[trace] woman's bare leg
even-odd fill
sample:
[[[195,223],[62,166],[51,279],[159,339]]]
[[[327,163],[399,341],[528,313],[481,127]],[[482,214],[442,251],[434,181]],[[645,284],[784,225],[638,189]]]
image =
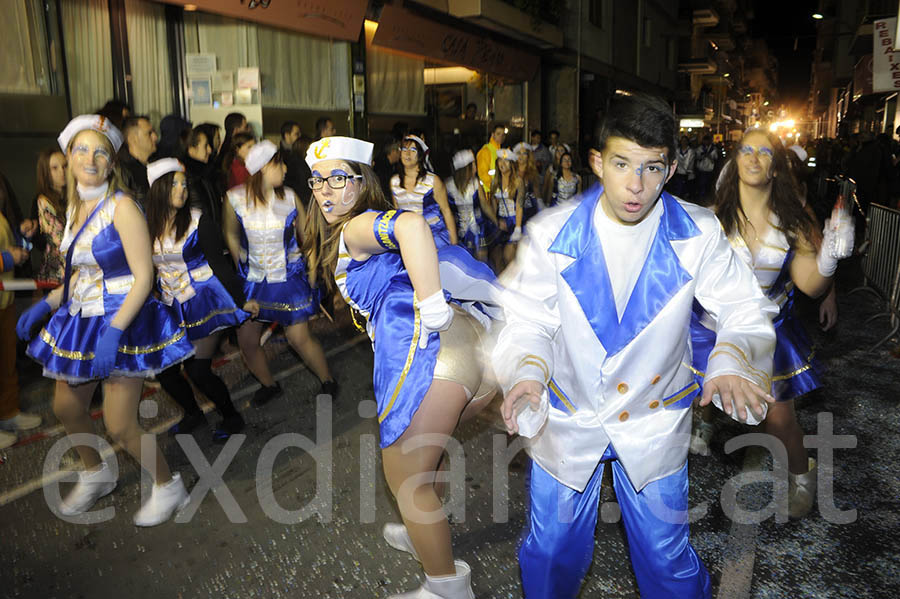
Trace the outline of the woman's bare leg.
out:
[[[264,386],[270,387],[276,384],[271,374],[264,352],[260,344],[260,340],[263,327],[263,323],[257,321],[247,320],[237,329],[237,334],[240,351],[246,364],[251,372]]]
[[[64,381],[58,380],[56,384],[53,405],[53,412],[63,425],[68,435],[84,433],[91,434],[96,434],[89,412],[91,400],[98,383],[94,382],[73,386]],[[92,447],[77,444],[75,448],[81,459],[85,470],[93,470],[98,468],[102,461],[98,452]]]
[[[287,338],[292,347],[296,350],[306,364],[318,378],[322,382],[332,380],[323,348],[317,339],[310,331],[308,322],[302,322],[286,327],[285,332]]]

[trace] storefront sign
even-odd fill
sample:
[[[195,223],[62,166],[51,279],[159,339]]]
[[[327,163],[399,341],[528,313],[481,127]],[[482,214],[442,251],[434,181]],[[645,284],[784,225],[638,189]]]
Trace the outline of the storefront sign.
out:
[[[538,56],[494,41],[488,38],[471,34],[415,15],[392,5],[384,5],[372,43],[377,46],[426,57],[449,65],[459,65],[520,81],[531,79],[538,68]]]
[[[156,0],[189,7],[193,10],[198,10],[256,22],[275,27],[289,29],[320,37],[329,37],[352,41],[358,41],[366,9],[367,3],[356,0]]]
[[[873,92],[894,91],[900,89],[900,52],[894,51],[894,37],[896,33],[897,18],[875,20],[873,27]]]

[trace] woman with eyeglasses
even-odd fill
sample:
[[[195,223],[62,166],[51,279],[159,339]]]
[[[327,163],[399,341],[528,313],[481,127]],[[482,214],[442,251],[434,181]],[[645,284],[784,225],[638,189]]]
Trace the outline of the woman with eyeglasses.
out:
[[[794,399],[821,387],[821,375],[808,338],[792,307],[795,288],[814,298],[828,290],[839,258],[847,257],[852,249],[852,224],[837,231],[826,221],[825,230],[820,232],[814,216],[802,204],[783,143],[769,132],[752,129],[745,133],[737,147],[736,155],[725,165],[717,185],[715,211],[735,252],[752,268],[764,292],[780,309],[773,323],[777,332],[771,391],[778,401],[770,405],[762,426],[765,433],[775,436],[786,448],[789,474],[788,509],[791,518],[802,518],[811,510],[816,494],[816,461],[807,455],[794,407]],[[695,301],[691,327],[694,371],[700,383],[716,339],[714,322]],[[713,435],[712,412],[704,409],[702,422],[694,431],[690,447],[693,454],[709,455],[708,445]],[[733,351],[720,346],[716,351]]]
[[[319,293],[311,287],[299,245],[306,214],[298,195],[283,184],[286,168],[280,153],[273,142],[263,140],[250,149],[245,162],[250,176],[246,183],[229,190],[223,213],[226,244],[243,281],[246,300],[254,300],[259,305],[256,318],[245,321],[238,330],[238,343],[248,367],[263,386],[254,394],[254,403],[261,406],[282,393],[281,387],[273,378],[264,353],[259,343],[264,322],[276,322],[284,326],[286,338],[321,383],[321,394],[336,395],[337,385],[330,372],[322,346],[309,329],[308,320],[319,308]]]
[[[123,190],[114,158],[122,142],[121,133],[100,115],[84,115],[74,118],[58,137],[67,157],[68,216],[60,249],[65,258],[63,284],[20,316],[16,332],[23,341],[31,338],[33,329],[47,314],[54,314],[29,345],[27,353],[43,365],[44,375],[57,380],[53,408],[69,435],[93,435],[94,426],[89,414],[91,398],[99,382],[103,384],[103,416],[108,434],[148,471],[155,481],[151,496],[134,516],[136,526],[157,526],[188,504],[189,497],[179,474],[172,474],[152,435],[145,433],[137,419],[143,381],[192,356],[193,348],[173,311],[149,295],[154,281],[151,247],[146,221],[138,205]],[[76,484],[57,509],[61,515],[72,516],[85,512],[100,498],[112,492],[116,485],[116,474],[99,453],[99,446],[75,445],[84,466]]]
[[[393,175],[390,181],[394,207],[404,210],[415,212],[423,216],[431,229],[437,247],[456,244],[458,240],[455,220],[450,208],[445,187],[440,178],[426,169],[425,156],[428,149],[423,139],[413,135],[407,135],[401,144],[401,151],[397,174]]]
[[[312,276],[338,288],[373,340],[374,357],[373,382],[377,405],[382,460],[387,483],[397,501],[404,524],[387,524],[382,532],[389,546],[411,554],[423,564],[426,582],[418,591],[390,596],[394,599],[435,598],[472,599],[470,567],[462,560],[454,560],[449,527],[440,502],[444,477],[438,477],[446,443],[458,424],[484,408],[496,390],[481,348],[493,318],[500,315],[496,300],[499,292],[491,271],[460,246],[450,245],[437,249],[429,226],[419,213],[393,209],[383,196],[377,177],[370,166],[373,144],[352,138],[332,137],[312,143],[306,158],[312,172],[313,194],[318,210],[311,214],[303,248]]]

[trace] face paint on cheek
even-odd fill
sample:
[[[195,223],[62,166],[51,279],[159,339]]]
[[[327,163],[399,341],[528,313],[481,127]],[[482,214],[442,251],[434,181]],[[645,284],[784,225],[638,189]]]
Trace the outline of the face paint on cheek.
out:
[[[341,205],[346,206],[350,205],[355,202],[356,196],[356,192],[345,187],[342,194]]]

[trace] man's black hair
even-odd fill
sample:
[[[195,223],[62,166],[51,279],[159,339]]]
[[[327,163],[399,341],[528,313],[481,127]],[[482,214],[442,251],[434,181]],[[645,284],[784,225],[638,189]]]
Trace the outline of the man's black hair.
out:
[[[246,121],[246,116],[238,112],[228,113],[225,119],[224,124],[226,132],[226,136],[230,136],[234,134],[234,132],[242,123]]]
[[[533,129],[531,132],[531,136],[537,135],[541,135],[543,137],[542,131],[539,129]]]
[[[294,127],[300,127],[299,123],[293,120],[289,120],[284,122],[281,126],[280,132],[282,138],[291,133]]]
[[[675,155],[677,131],[677,122],[671,107],[659,97],[646,94],[637,93],[627,96],[616,96],[610,102],[608,110],[596,132],[595,139],[595,149],[602,151],[608,139],[613,136],[627,139],[645,147],[665,147],[670,159]]]
[[[326,127],[329,122],[333,122],[331,118],[323,116],[318,118],[315,123],[315,126],[317,137],[321,138],[322,134]]]
[[[121,129],[122,135],[126,141],[131,130],[139,126],[140,121],[144,120],[152,124],[148,115],[134,115],[128,117],[123,121]]]
[[[551,136],[555,134],[558,138],[560,136],[560,132],[559,131],[554,129],[549,131],[549,135]]]
[[[498,122],[494,123],[491,129],[491,134],[493,134],[498,128],[506,130],[506,126],[505,123],[501,122]]]

